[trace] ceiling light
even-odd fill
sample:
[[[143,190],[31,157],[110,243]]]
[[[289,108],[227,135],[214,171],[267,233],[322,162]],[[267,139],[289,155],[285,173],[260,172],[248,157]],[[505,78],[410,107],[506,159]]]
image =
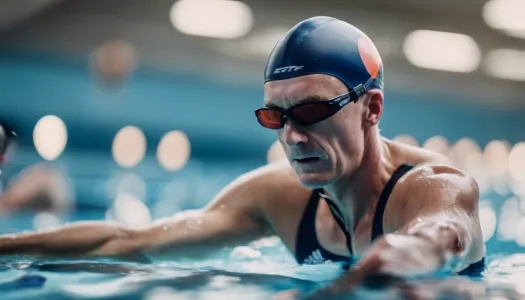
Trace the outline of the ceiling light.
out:
[[[472,37],[463,34],[426,30],[416,30],[408,35],[405,40],[403,47],[404,53],[410,63],[418,67],[423,68],[454,72],[471,72],[477,69],[479,65],[481,57],[480,49]]]
[[[253,25],[253,15],[249,6],[243,2],[226,0],[178,0],[172,7],[170,14],[170,19],[174,27],[181,32],[188,35],[227,39],[235,39],[246,35],[251,29]]]

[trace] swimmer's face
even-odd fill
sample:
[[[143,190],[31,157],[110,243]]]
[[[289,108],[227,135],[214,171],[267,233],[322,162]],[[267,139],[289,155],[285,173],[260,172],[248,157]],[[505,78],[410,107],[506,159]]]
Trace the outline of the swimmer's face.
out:
[[[359,166],[365,150],[365,131],[371,126],[370,100],[371,96],[380,92],[370,91],[357,101],[346,106],[334,115],[320,122],[308,126],[304,126],[288,120],[283,128],[275,130],[280,142],[291,165],[299,177],[304,186],[312,188],[321,187],[331,183],[346,174],[354,172]],[[329,75],[316,74],[289,79],[269,82],[265,84],[265,107],[276,107],[285,109],[308,100],[328,100],[347,92],[348,88],[338,79]],[[375,125],[379,120],[380,114],[375,117]]]

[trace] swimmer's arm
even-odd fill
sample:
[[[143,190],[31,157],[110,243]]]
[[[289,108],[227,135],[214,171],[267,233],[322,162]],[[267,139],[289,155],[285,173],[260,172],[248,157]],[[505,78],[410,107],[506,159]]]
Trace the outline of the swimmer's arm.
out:
[[[261,168],[240,177],[223,189],[208,206],[200,210],[184,213],[162,220],[142,229],[131,229],[116,223],[101,221],[74,223],[52,231],[0,236],[0,255],[20,255],[73,256],[124,256],[139,253],[152,257],[158,257],[178,255],[190,256],[203,254],[204,250],[211,251],[221,247],[240,244],[270,233],[269,226],[259,207],[262,201],[281,192],[279,186],[268,186],[272,182],[277,183],[275,174],[265,168]]]
[[[127,235],[127,231],[117,223],[101,221],[92,221],[88,222],[79,222],[53,230],[14,234],[9,234],[0,236],[0,255],[28,255],[71,256],[78,256],[85,255],[90,251],[99,247],[111,240],[117,238],[121,238]]]
[[[97,254],[106,254],[120,251],[121,247],[127,248],[134,252],[141,253],[153,259],[174,258],[196,258],[204,256],[222,248],[233,247],[270,234],[265,224],[250,216],[225,205],[218,204],[218,206],[209,208],[181,213],[172,218],[160,220],[148,228],[141,230],[132,231],[131,236],[124,241],[109,243],[97,250]]]
[[[54,230],[30,233],[17,234],[0,236],[0,255],[26,255],[68,257],[114,257],[134,259],[138,253],[154,256],[177,255],[193,256],[203,254],[201,250],[214,250],[218,247],[241,241],[243,236],[247,237],[260,231],[257,225],[246,218],[235,216],[235,212],[223,212],[218,209],[211,209],[197,210],[191,213],[182,213],[178,216],[162,220],[142,229],[132,229],[115,222],[98,221],[74,223]]]
[[[204,250],[206,244],[211,251],[212,246],[226,245],[243,231],[240,224],[237,228],[231,227],[236,218],[230,215],[232,220],[225,220],[226,216],[213,211],[196,211],[190,215],[183,215],[161,221],[144,229],[132,229],[115,222],[98,221],[74,223],[54,230],[30,233],[16,234],[0,236],[0,255],[11,255],[50,256],[66,258],[85,257],[115,257],[129,259],[139,258],[136,254],[149,254],[162,257],[168,253],[178,255],[198,255],[197,250]]]

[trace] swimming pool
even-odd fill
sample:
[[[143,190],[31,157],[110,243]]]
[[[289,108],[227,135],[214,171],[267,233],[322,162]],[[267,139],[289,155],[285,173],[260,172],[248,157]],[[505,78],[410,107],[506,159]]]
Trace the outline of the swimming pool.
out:
[[[196,261],[173,260],[150,263],[125,262],[112,260],[72,260],[38,259],[23,257],[0,257],[0,289],[1,299],[142,299],[149,300],[180,299],[270,299],[276,292],[293,289],[308,292],[328,282],[341,274],[340,266],[335,264],[312,266],[299,266],[277,237],[269,237],[232,249],[225,249],[207,259]],[[525,292],[525,254],[489,253],[486,268],[481,277],[466,277],[437,275],[409,280],[410,288],[397,286],[383,287],[362,287],[357,290],[353,299],[391,299],[397,296],[417,293],[425,299],[431,296],[437,299],[465,299],[464,295],[471,293],[469,299],[521,299]],[[1,232],[5,233],[32,229],[33,214],[18,214],[0,219]],[[104,211],[79,211],[67,220],[104,219]]]

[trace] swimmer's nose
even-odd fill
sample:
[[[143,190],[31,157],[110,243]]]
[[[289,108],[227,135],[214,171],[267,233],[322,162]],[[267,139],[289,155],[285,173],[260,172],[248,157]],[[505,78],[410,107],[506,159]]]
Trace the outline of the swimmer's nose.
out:
[[[288,121],[284,126],[281,134],[284,141],[288,146],[295,146],[302,143],[308,143],[308,136],[289,123]]]

